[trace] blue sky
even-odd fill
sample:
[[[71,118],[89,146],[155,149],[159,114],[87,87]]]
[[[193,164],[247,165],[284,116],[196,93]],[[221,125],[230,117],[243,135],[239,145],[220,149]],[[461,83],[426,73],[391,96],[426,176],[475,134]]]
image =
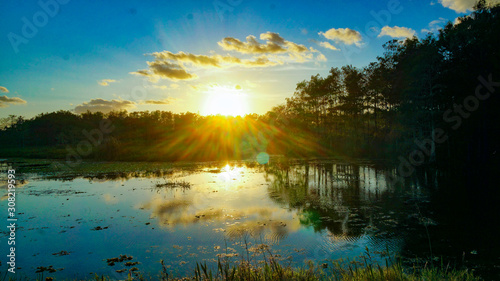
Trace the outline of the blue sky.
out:
[[[428,30],[433,31],[471,10],[474,0],[461,0],[313,1],[200,0],[186,1],[93,1],[61,0],[21,1],[3,0],[0,14],[0,118],[12,114],[32,117],[43,112],[50,112],[62,109],[75,111],[125,109],[130,111],[141,110],[169,110],[175,112],[189,111],[204,114],[241,114],[253,112],[262,114],[292,95],[297,83],[318,73],[325,76],[330,68],[350,64],[361,68],[383,53],[382,44],[391,39],[414,35],[423,38]]]

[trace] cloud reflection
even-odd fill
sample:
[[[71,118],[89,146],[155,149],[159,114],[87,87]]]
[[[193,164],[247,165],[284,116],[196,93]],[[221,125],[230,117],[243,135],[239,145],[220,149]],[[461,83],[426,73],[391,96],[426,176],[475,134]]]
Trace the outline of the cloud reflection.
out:
[[[5,193],[0,199],[0,201],[4,201],[8,199],[8,184],[3,184],[1,185],[0,186],[0,190],[4,190],[5,192]],[[29,181],[27,180],[17,180],[15,184],[15,188],[17,189],[21,188],[29,183]]]
[[[223,231],[229,239],[239,239],[247,236],[264,239],[273,242],[277,242],[286,237],[291,232],[297,231],[300,227],[300,223],[292,217],[288,211],[284,209],[276,207],[262,207],[258,206],[236,209],[221,205],[217,206],[217,203],[200,210],[192,200],[184,199],[179,199],[167,200],[157,197],[139,207],[151,211],[151,216],[158,220],[159,225],[171,227],[199,223],[203,223],[226,222],[227,226]]]
[[[102,195],[102,199],[104,200],[106,204],[108,204],[112,205],[118,203],[119,200],[114,196],[108,193]]]

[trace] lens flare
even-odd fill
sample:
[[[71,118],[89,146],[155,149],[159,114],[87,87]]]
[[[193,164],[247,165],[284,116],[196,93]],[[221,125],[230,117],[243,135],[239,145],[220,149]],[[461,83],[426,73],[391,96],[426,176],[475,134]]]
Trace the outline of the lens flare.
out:
[[[260,152],[256,157],[256,161],[260,164],[267,164],[269,161],[270,157],[268,153],[264,152]]]

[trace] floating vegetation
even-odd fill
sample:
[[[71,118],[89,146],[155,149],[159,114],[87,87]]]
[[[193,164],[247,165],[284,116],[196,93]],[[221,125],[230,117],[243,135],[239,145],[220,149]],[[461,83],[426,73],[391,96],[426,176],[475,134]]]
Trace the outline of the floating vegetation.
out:
[[[38,196],[48,196],[46,195],[55,196],[68,196],[72,195],[83,194],[87,192],[74,190],[60,189],[46,189],[44,190],[29,190],[28,193],[29,195]]]
[[[95,231],[107,229],[109,228],[109,226],[101,227],[102,226],[98,226],[91,229],[91,230]]]
[[[52,265],[51,265],[47,267],[41,266],[37,267],[37,271],[36,269],[35,273],[41,273],[45,272],[54,273],[54,272],[63,270],[64,268],[55,269]]]
[[[206,172],[213,173],[220,173],[223,171],[219,168],[214,168],[216,169],[210,169],[206,170]]]
[[[117,263],[119,263],[126,262],[123,264],[125,267],[129,267],[140,264],[138,261],[132,262],[133,256],[123,255],[118,256],[120,257],[115,257],[107,259],[106,260],[108,266],[113,266]],[[139,271],[138,267],[134,267],[129,269],[124,268],[117,270],[114,271],[118,273],[123,273],[127,271],[132,272]]]
[[[191,183],[190,183],[186,181],[168,181],[164,183],[157,183],[155,186],[158,188],[178,188],[187,189],[191,188]]]
[[[140,264],[140,263],[136,261],[137,262],[126,262],[124,265],[128,267]]]
[[[65,251],[61,251],[59,252],[51,254],[57,256],[63,256],[68,255],[71,253],[66,251]]]
[[[121,270],[116,270],[117,273],[122,273],[128,270],[126,269],[119,269]]]
[[[109,258],[111,259],[106,259],[107,262],[109,266],[113,266],[116,264],[114,263],[122,262],[126,260],[132,260],[133,258],[132,256],[122,255],[118,256],[120,257]]]

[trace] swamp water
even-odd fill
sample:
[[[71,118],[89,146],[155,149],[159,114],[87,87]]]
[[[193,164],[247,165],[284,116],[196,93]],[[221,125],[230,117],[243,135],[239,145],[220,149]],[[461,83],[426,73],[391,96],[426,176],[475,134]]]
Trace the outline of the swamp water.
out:
[[[261,165],[239,162],[199,164],[168,169],[152,173],[114,173],[91,176],[82,175],[62,176],[39,172],[24,173],[21,167],[16,169],[17,180],[16,203],[17,210],[16,251],[16,277],[35,277],[38,271],[44,270],[43,275],[66,278],[90,278],[96,273],[124,280],[130,268],[136,267],[141,274],[155,279],[162,269],[160,260],[164,261],[170,276],[182,276],[192,273],[197,261],[215,266],[218,258],[228,258],[234,261],[245,259],[257,264],[266,255],[273,254],[287,264],[303,266],[306,260],[322,263],[332,259],[353,259],[369,251],[374,260],[384,262],[387,252],[404,256],[409,263],[416,256],[426,258],[432,256],[442,258],[454,265],[467,265],[497,276],[499,259],[498,224],[481,223],[461,206],[433,204],[436,192],[415,180],[409,179],[393,184],[387,177],[390,170],[382,169],[370,164],[355,165],[331,162],[306,162],[302,161]],[[4,226],[0,232],[2,253],[7,253],[9,232]],[[7,210],[7,200],[5,195],[0,203],[0,210]],[[6,270],[7,258],[2,254],[2,271]],[[6,167],[4,163],[1,178],[6,181]]]

